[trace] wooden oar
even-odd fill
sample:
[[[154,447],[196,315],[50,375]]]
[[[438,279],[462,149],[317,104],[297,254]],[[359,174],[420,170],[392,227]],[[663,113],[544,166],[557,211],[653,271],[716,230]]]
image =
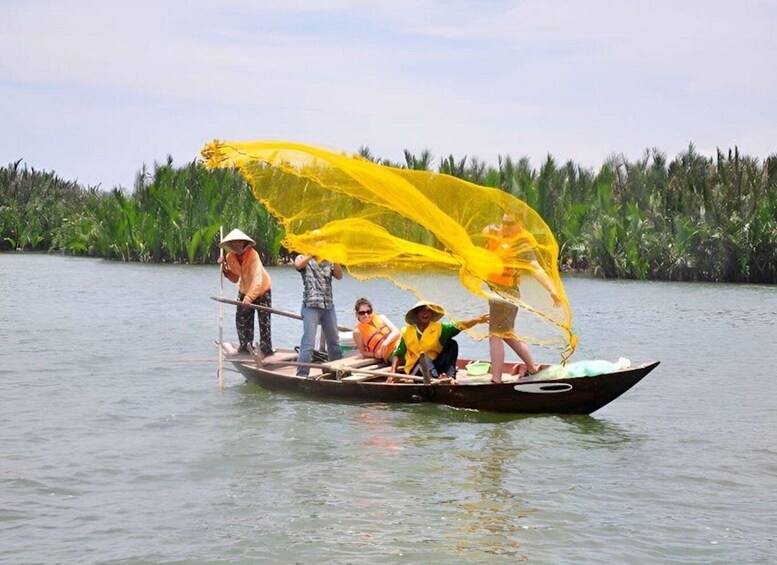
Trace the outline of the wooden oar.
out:
[[[270,307],[253,304],[247,306],[260,311],[265,311],[294,319],[302,320],[302,316],[289,311],[281,310]],[[210,299],[223,303],[246,307],[244,303],[240,301],[227,299],[219,297],[211,296]],[[338,325],[337,327],[339,331],[353,331],[352,328]]]
[[[218,365],[217,374],[219,387],[223,389],[223,349],[219,347]],[[219,343],[223,342],[223,307],[222,303],[219,303]],[[220,297],[223,301],[224,289],[224,283],[223,264],[219,261],[220,285]],[[219,243],[223,238],[223,226],[220,226],[219,234],[220,238]],[[223,260],[224,252],[223,248],[219,247],[220,251],[218,256]]]

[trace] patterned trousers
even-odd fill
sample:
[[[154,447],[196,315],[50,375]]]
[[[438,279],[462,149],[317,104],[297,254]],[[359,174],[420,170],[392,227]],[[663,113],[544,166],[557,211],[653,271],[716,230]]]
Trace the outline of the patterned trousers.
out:
[[[253,343],[254,339],[254,314],[257,314],[260,338],[260,349],[263,355],[271,355],[273,351],[271,335],[271,320],[269,312],[237,306],[236,311],[236,326],[239,343],[239,351],[246,351],[247,343]],[[271,294],[271,290],[268,290],[265,294],[254,300],[253,304],[268,307],[272,307]],[[242,293],[238,293],[238,300],[242,301],[245,295]]]

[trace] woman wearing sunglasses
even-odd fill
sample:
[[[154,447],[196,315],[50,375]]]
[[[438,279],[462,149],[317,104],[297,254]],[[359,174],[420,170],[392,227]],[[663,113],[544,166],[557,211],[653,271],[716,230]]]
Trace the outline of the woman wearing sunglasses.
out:
[[[388,362],[399,340],[400,333],[397,327],[384,315],[375,313],[371,302],[366,298],[359,298],[355,304],[354,309],[357,320],[357,326],[353,333],[354,341],[360,353],[365,357],[373,357]]]

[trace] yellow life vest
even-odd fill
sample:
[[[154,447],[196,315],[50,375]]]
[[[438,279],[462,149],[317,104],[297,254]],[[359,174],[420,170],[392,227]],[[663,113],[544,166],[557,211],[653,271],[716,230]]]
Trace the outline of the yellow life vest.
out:
[[[373,313],[370,318],[370,323],[358,323],[357,328],[361,333],[363,337],[366,349],[371,352],[375,352],[391,333],[391,330],[387,324],[386,325],[378,314]],[[387,359],[393,351],[397,340],[392,343],[388,344],[386,348],[386,355],[383,359]]]
[[[402,337],[405,343],[406,349],[404,369],[406,373],[410,372],[422,353],[424,353],[432,360],[436,359],[443,349],[440,339],[442,332],[442,324],[439,322],[430,322],[422,334],[419,341],[416,327],[412,325],[405,326],[402,331]]]

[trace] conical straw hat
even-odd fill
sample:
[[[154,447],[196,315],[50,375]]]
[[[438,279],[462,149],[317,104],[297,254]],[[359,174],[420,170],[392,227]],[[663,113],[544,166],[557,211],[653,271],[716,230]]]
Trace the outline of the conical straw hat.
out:
[[[249,247],[255,246],[255,241],[239,229],[234,229],[226,235],[220,242],[219,247],[225,249],[229,249],[227,244],[234,241],[245,241],[249,243]]]
[[[419,301],[406,313],[405,318],[406,323],[411,324],[415,324],[417,320],[417,311],[423,307],[427,307],[433,311],[432,321],[437,322],[444,316],[444,311],[442,307],[433,303],[426,301]]]

